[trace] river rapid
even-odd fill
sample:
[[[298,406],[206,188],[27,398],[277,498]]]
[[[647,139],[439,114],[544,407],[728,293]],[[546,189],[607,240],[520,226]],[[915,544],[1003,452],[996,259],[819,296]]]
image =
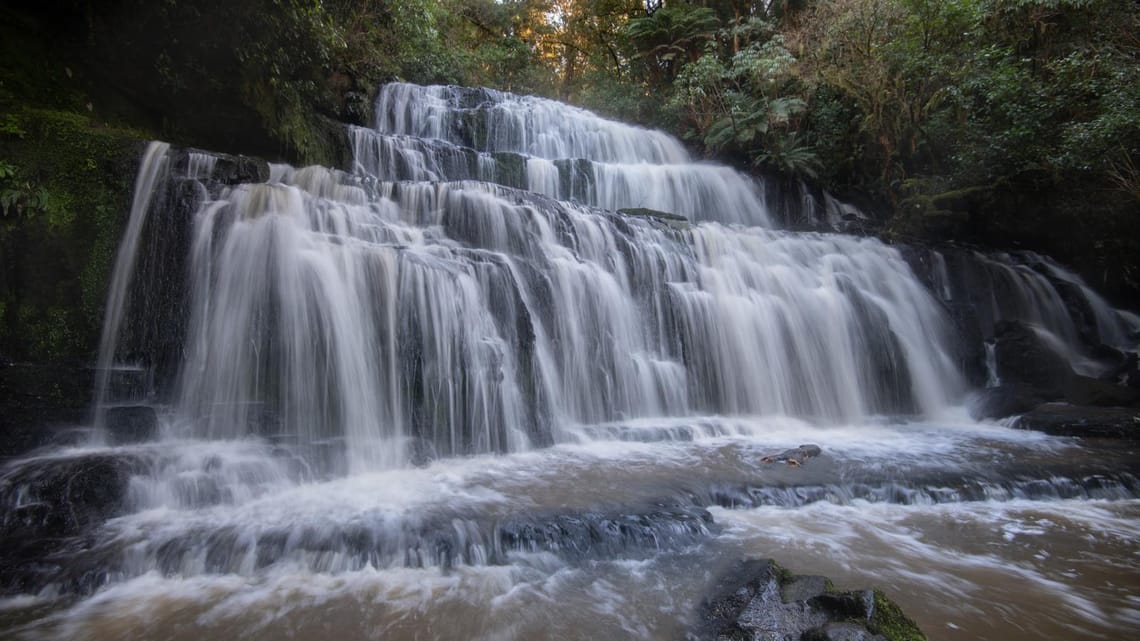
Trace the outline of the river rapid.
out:
[[[1,608],[10,636],[21,639],[193,639],[204,638],[387,639],[684,638],[715,579],[741,557],[773,557],[797,573],[827,574],[842,588],[881,587],[934,639],[1124,639],[1140,624],[1140,501],[1135,498],[1137,480],[1120,469],[1136,469],[1136,453],[966,421],[816,427],[794,419],[707,419],[692,421],[623,425],[626,441],[591,440],[525,453],[437,461],[424,467],[297,483],[266,471],[279,461],[257,443],[174,442],[188,471],[202,458],[217,460],[216,470],[244,468],[245,496],[210,508],[175,508],[154,487],[137,489],[154,506],[107,522],[99,536],[127,559],[122,576],[85,598],[28,596],[7,599]],[[824,453],[798,468],[759,462],[762,457],[802,442],[821,443]],[[290,550],[277,562],[259,567],[255,542],[274,532],[287,532]],[[353,528],[397,541],[392,548],[345,545],[345,532]],[[529,527],[545,533],[517,546],[505,534]],[[455,552],[446,563],[430,557],[443,541]],[[618,534],[623,520],[643,532]],[[223,538],[251,543],[219,546]],[[685,441],[661,440],[682,432]],[[410,549],[424,558],[409,563]]]

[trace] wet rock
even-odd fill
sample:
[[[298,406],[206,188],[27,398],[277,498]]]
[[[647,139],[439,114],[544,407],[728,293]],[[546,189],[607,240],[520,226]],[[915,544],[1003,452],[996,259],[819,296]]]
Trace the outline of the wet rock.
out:
[[[211,178],[223,184],[232,185],[244,183],[260,183],[268,181],[270,174],[268,163],[263,159],[245,156],[235,156],[224,154],[215,154],[218,158]]]
[[[136,443],[152,440],[156,437],[158,430],[158,420],[156,411],[153,407],[145,406],[126,406],[109,408],[106,412],[104,419],[104,426],[107,431],[109,441],[114,445]]]
[[[741,561],[717,583],[708,599],[702,604],[698,628],[689,635],[689,639],[725,641],[903,641],[924,641],[925,635],[883,593],[876,591],[837,591],[825,577],[793,575],[769,559]]]
[[[628,208],[617,209],[618,213],[629,216],[654,218],[666,221],[689,222],[684,216],[668,212],[642,207]]]
[[[1066,357],[1056,352],[1027,324],[1017,321],[999,321],[994,328],[995,356],[998,377],[1005,383],[1027,386],[1036,395],[1046,400],[1058,400],[1064,397],[1074,373]]]
[[[799,575],[792,577],[781,585],[781,595],[784,602],[788,603],[806,600],[824,593],[831,587],[830,581],[827,577],[815,575]]]
[[[10,464],[0,474],[0,592],[13,592],[42,587],[42,575],[59,573],[61,565],[67,565],[71,561],[53,561],[58,558],[73,558],[65,552],[74,547],[83,548],[80,539],[107,519],[120,514],[125,506],[130,477],[143,469],[143,461],[132,456],[117,454],[90,454],[79,456],[30,459]]]
[[[0,362],[0,460],[20,455],[46,445],[59,443],[64,431],[69,431],[86,418],[94,384],[93,370],[86,366],[59,364],[32,364]]]
[[[1045,401],[1034,392],[1033,388],[1027,385],[1014,383],[981,390],[970,399],[968,406],[971,418],[975,420],[996,419],[1025,413]]]
[[[807,632],[801,637],[801,641],[886,641],[886,637],[872,633],[865,627],[859,624],[844,622],[833,622]]]
[[[647,511],[587,512],[510,519],[498,526],[496,548],[505,550],[554,552],[568,558],[609,558],[623,556],[646,550],[655,550],[688,544],[706,537],[715,527],[711,514],[703,508],[684,505],[676,505]]]
[[[0,518],[0,537],[20,533],[52,538],[73,536],[119,512],[124,504],[130,476],[140,471],[144,465],[141,460],[129,455],[102,453],[67,457],[28,459],[9,466],[0,476],[0,503],[6,511]]]
[[[1024,411],[1033,398],[1045,401],[1064,401],[1083,406],[1128,406],[1140,402],[1140,390],[1108,380],[1103,380],[1075,373],[1064,355],[1057,353],[1030,325],[1015,321],[1000,321],[995,327],[995,357],[998,377],[1011,389],[998,392],[987,393],[980,417],[998,417],[1002,411]],[[1130,376],[1124,375],[1121,380],[1130,381]]]
[[[1105,371],[1098,379],[1136,390],[1140,390],[1140,355],[1135,352],[1125,352],[1111,346],[1100,344],[1090,350],[1090,356],[1097,360],[1105,366]]]
[[[1064,403],[1045,403],[1020,417],[1015,425],[1017,428],[1034,430],[1061,436],[1074,436],[1092,438],[1112,438],[1133,441],[1140,440],[1140,409],[1117,407],[1095,407],[1075,405]]]
[[[1066,393],[1066,398],[1073,403],[1083,405],[1108,406],[1128,406],[1136,404],[1140,397],[1140,390],[1086,376],[1076,375],[1071,378]]]
[[[807,459],[816,457],[821,453],[821,449],[818,445],[810,444],[804,444],[794,448],[789,449],[777,454],[765,456],[760,459],[762,463],[768,464],[778,462],[786,463],[788,466],[797,467],[801,466]]]

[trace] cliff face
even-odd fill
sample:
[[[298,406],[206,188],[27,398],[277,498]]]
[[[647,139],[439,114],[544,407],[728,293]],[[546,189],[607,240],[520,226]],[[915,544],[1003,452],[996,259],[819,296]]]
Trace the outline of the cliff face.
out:
[[[5,114],[5,131],[0,140],[4,215],[0,233],[0,355],[19,361],[59,361],[91,359],[96,345],[108,277],[130,196],[131,182],[142,145],[140,132],[103,126],[80,114],[46,109],[24,109]]]

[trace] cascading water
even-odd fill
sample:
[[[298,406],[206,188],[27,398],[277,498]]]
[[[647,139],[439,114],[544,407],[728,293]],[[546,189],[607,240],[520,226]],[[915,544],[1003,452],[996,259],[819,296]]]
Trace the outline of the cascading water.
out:
[[[384,87],[377,102],[376,129],[354,128],[352,134],[357,170],[384,180],[485,180],[606,209],[643,208],[664,211],[695,220],[769,226],[768,212],[758,187],[746,177],[725,166],[694,162],[679,141],[662,133],[601,119],[585,111],[545,99],[454,87],[424,87],[397,83]]]
[[[1104,366],[1089,353],[1099,346],[1127,352],[1136,351],[1140,343],[1140,318],[1131,312],[1115,309],[1075,274],[1045,257],[1031,252],[983,254],[975,251],[957,251],[947,254],[931,251],[928,286],[948,305],[968,308],[978,324],[977,330],[986,341],[992,338],[993,328],[1001,321],[1015,321],[1027,324],[1078,373],[1093,376],[1101,374]]]
[[[127,303],[128,289],[133,279],[141,235],[156,186],[163,174],[167,169],[169,144],[153,141],[148,147],[141,162],[134,188],[134,197],[125,232],[118,251],[108,295],[96,369],[95,410],[95,424],[98,428],[103,423],[123,318]]]
[[[695,162],[669,135],[611,122],[552,101],[485,90],[393,84],[381,90],[374,129],[352,127],[354,171],[272,165],[258,181],[223,184],[213,176],[232,159],[153,147],[144,163],[111,301],[100,372],[134,352],[155,371],[161,440],[42,453],[0,471],[1,542],[22,551],[1,559],[7,610],[29,613],[9,630],[18,638],[457,638],[681,638],[717,571],[738,556],[775,550],[817,571],[887,588],[939,638],[1040,638],[1079,628],[1089,638],[1110,637],[1140,622],[1133,592],[1064,578],[1078,543],[1096,547],[1096,575],[1125,586],[1135,570],[1139,483],[1129,451],[1093,451],[1072,441],[966,420],[962,337],[945,309],[973,291],[954,279],[968,270],[938,254],[929,290],[897,249],[876,240],[772,230],[760,185],[727,167]],[[1050,296],[1031,274],[1085,291],[1100,339],[1130,349],[1131,321],[1051,262],[1034,272],[986,258],[991,319],[1028,318],[1075,345],[1083,326],[1057,319]],[[167,167],[170,192],[193,195],[187,220],[148,228],[183,239],[185,278],[158,277],[150,262],[129,280],[152,186]],[[178,340],[117,347],[127,292],[157,289],[176,301]],[[948,523],[997,524],[1005,541],[1042,547],[1045,556],[949,538],[942,546]],[[762,463],[764,455],[805,442],[820,443],[825,454],[797,468]],[[978,615],[910,597],[933,587],[955,593]],[[995,588],[1013,580],[1030,588],[990,604]],[[88,495],[55,478],[84,479],[104,489]],[[44,510],[63,504],[69,517],[45,520]]]
[[[626,418],[704,413],[793,414],[850,422],[874,413],[937,412],[959,389],[944,321],[899,257],[877,242],[834,237],[793,237],[761,230],[734,232],[715,226],[683,230],[542,200],[481,184],[403,184],[381,184],[377,201],[357,204],[358,190],[338,202],[289,185],[239,187],[199,215],[194,248],[190,352],[183,374],[182,409],[208,426],[204,437],[237,437],[247,432],[254,403],[268,403],[287,434],[349,438],[350,451],[365,451],[370,439],[426,438],[443,454],[517,450],[529,442],[520,425],[544,426],[529,444],[565,440],[561,426]],[[309,187],[318,193],[336,190],[323,183]]]

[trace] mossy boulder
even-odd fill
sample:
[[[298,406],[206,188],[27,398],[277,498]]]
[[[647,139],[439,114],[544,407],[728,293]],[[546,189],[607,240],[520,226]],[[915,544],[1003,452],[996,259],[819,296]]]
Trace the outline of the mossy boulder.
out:
[[[81,113],[43,109],[10,109],[0,114],[4,126],[0,134],[0,206],[0,354],[17,361],[51,361],[90,360],[96,345],[107,284],[117,245],[129,207],[133,178],[146,135],[138,131],[107,126]]]
[[[924,641],[926,637],[912,620],[880,590],[837,590],[827,577],[796,575],[769,559],[742,560],[720,579],[707,600],[702,604],[698,628],[689,638],[729,641]]]

